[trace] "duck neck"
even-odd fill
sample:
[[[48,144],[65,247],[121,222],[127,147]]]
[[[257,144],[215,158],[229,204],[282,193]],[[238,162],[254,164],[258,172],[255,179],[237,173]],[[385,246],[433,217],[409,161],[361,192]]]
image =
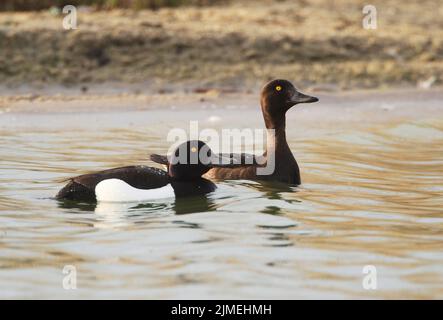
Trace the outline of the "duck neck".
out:
[[[288,152],[292,156],[286,139],[285,124],[285,118],[284,116],[278,121],[272,123],[266,123],[267,133],[267,147],[266,152],[269,157],[272,154],[276,155],[280,155],[284,154],[285,156]]]

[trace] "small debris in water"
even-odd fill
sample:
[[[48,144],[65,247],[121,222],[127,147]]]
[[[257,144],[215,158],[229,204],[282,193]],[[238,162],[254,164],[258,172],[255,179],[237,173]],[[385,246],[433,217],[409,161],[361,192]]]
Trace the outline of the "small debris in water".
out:
[[[210,116],[208,119],[209,122],[217,122],[221,121],[221,117],[217,116]]]
[[[394,105],[385,103],[381,105],[380,108],[385,111],[391,111],[395,109],[396,107]]]

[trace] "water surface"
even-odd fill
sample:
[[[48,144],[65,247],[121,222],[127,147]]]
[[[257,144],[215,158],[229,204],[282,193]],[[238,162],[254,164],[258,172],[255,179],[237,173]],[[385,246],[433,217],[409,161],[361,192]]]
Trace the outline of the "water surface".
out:
[[[176,127],[187,128],[189,120],[199,120],[202,128],[247,127],[262,128],[262,121],[256,108],[233,108],[222,110],[203,109],[188,111],[172,110],[72,113],[0,113],[0,298],[7,298],[301,298],[443,298],[443,119],[430,114],[408,117],[391,116],[392,121],[371,121],[371,116],[322,126],[325,117],[311,115],[309,110],[290,111],[288,122],[288,139],[301,168],[303,184],[299,187],[241,181],[219,182],[217,191],[204,197],[136,204],[96,205],[60,203],[52,198],[68,177],[96,170],[131,164],[154,165],[146,159],[149,152],[165,152],[170,144],[165,139],[169,129]],[[65,290],[62,285],[64,265],[74,265],[77,270],[77,290]],[[377,269],[377,290],[364,290],[362,268],[373,264]],[[340,111],[344,119],[347,113],[345,109]]]

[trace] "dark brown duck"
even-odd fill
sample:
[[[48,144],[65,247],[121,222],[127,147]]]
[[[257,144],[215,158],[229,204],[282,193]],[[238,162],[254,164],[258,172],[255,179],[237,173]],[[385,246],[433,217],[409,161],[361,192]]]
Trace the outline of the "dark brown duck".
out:
[[[210,179],[221,179],[225,180],[234,179],[264,180],[273,181],[278,181],[291,184],[300,184],[301,182],[299,167],[288,145],[286,138],[286,112],[296,104],[317,102],[318,98],[301,93],[289,81],[278,79],[271,81],[264,86],[261,92],[261,107],[267,132],[267,146],[264,154],[260,156],[256,156],[247,154],[223,154],[223,158],[229,158],[236,163],[242,163],[245,165],[234,168],[213,168],[206,173],[204,177]],[[271,174],[260,174],[259,168],[270,167],[270,161],[274,161],[274,169]],[[168,161],[165,156],[153,155],[150,157],[153,161],[167,165]]]

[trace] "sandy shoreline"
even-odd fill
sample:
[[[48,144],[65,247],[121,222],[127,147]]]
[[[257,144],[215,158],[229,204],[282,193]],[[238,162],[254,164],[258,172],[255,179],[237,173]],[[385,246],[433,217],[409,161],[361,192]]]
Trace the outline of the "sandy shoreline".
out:
[[[440,2],[433,0],[413,1],[375,0],[370,3],[379,10],[377,30],[367,30],[362,27],[362,5],[352,0],[339,0],[331,2],[326,0],[269,2],[264,1],[237,3],[219,6],[134,11],[130,10],[96,11],[84,8],[78,12],[78,30],[63,30],[62,25],[63,15],[48,11],[21,13],[0,13],[0,85],[16,86],[25,84],[48,85],[86,85],[110,82],[134,84],[144,84],[152,93],[178,91],[182,88],[213,88],[243,91],[258,90],[264,82],[275,77],[291,79],[299,86],[326,85],[336,90],[363,88],[376,88],[408,86],[429,87],[442,84],[443,64],[443,28]]]

